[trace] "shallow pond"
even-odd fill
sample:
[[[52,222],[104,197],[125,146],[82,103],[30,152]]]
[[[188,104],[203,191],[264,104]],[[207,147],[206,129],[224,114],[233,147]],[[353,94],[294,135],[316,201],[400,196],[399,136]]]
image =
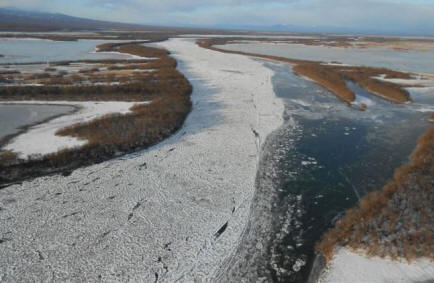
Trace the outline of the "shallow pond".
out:
[[[433,61],[434,55],[434,51],[400,51],[384,48],[364,48],[366,49],[312,46],[297,44],[275,43],[244,43],[240,44],[231,44],[216,46],[216,47],[228,50],[239,51],[268,55],[280,56],[289,58],[329,62],[334,61],[354,65],[361,65],[377,67],[385,67],[401,71],[434,73],[434,66]]]
[[[0,39],[0,53],[5,57],[0,57],[0,64],[5,63],[19,63],[63,61],[82,60],[124,59],[128,59],[132,57],[126,54],[106,53],[95,53],[95,47],[100,44],[117,41],[97,40],[60,41],[43,40],[37,39],[11,39]]]
[[[71,106],[55,105],[39,105],[27,104],[23,105],[15,104],[0,104],[0,147],[7,141],[7,137],[17,134],[23,130],[23,127],[39,123],[60,115],[67,114],[75,110],[75,108]]]

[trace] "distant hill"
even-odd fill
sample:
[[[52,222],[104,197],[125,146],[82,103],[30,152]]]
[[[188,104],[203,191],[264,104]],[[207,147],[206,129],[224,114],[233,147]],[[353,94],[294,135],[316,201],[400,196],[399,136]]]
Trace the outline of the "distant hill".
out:
[[[83,18],[75,17],[57,13],[38,12],[13,8],[0,8],[0,31],[68,31],[114,29],[143,29],[144,26],[137,25],[94,20]]]

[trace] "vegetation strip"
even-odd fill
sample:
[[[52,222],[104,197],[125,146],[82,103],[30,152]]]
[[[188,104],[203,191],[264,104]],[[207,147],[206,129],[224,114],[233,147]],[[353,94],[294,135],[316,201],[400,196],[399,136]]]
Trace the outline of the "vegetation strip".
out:
[[[317,243],[316,248],[325,258],[329,263],[333,256],[333,251],[339,246],[352,248],[354,250],[361,250],[372,256],[396,258],[404,258],[410,261],[414,259],[424,257],[434,260],[433,222],[434,214],[433,206],[434,200],[434,127],[430,127],[419,139],[417,148],[413,152],[410,163],[397,169],[392,180],[380,190],[372,192],[362,198],[356,207],[347,211],[345,215],[336,223],[335,227],[324,234],[321,240]],[[252,56],[295,64],[293,71],[299,74],[308,77],[333,92],[340,98],[349,103],[355,100],[355,95],[346,85],[345,80],[351,80],[372,93],[394,102],[403,103],[411,100],[404,86],[373,79],[383,74],[387,78],[411,79],[410,74],[398,72],[382,68],[353,67],[334,65],[326,65],[322,63],[234,51],[228,51],[213,47],[214,44],[226,44],[229,39],[204,39],[198,41],[199,46],[217,51]],[[434,120],[434,113],[429,119]]]
[[[223,45],[234,39],[226,38],[212,38],[210,39],[202,39],[198,40],[198,45],[202,47],[221,52],[251,56],[294,64],[293,71],[298,74],[309,78],[334,93],[337,97],[350,104],[355,101],[355,93],[346,85],[346,81],[353,81],[370,92],[383,98],[396,103],[405,103],[411,101],[410,95],[403,85],[399,85],[388,82],[375,79],[375,77],[384,76],[389,79],[411,79],[410,74],[391,70],[384,68],[379,68],[356,66],[328,65],[322,62],[294,59],[275,56],[257,54],[238,51],[233,51],[225,50],[214,47],[214,45]]]
[[[356,207],[347,211],[345,215],[336,224],[334,228],[328,231],[317,245],[317,249],[326,256],[327,262],[332,259],[334,249],[339,246],[349,247],[353,249],[366,251],[368,255],[374,255],[382,257],[403,258],[410,260],[417,258],[424,257],[434,260],[434,251],[433,228],[434,211],[433,207],[434,199],[434,127],[430,127],[419,139],[417,147],[412,154],[411,162],[397,169],[392,180],[380,190],[372,192],[365,196]]]
[[[91,100],[105,101],[110,100],[143,102],[151,100],[151,104],[138,104],[131,109],[132,113],[123,115],[119,114],[108,115],[95,120],[61,129],[57,134],[63,136],[71,136],[88,140],[87,144],[80,148],[67,149],[53,154],[49,154],[36,159],[20,160],[15,153],[3,151],[0,155],[0,183],[6,183],[25,178],[37,176],[44,174],[74,169],[81,166],[88,165],[106,160],[120,154],[130,152],[153,145],[168,137],[181,127],[191,108],[190,96],[192,88],[187,79],[176,69],[177,63],[166,50],[143,46],[136,43],[120,44],[103,44],[97,48],[101,51],[112,51],[125,53],[153,59],[139,62],[117,61],[115,65],[102,61],[97,64],[110,64],[103,69],[93,70],[73,75],[65,74],[53,83],[51,76],[40,86],[18,87],[0,87],[0,100],[25,100],[29,99],[82,101]],[[83,80],[91,82],[85,85],[81,84]],[[104,85],[96,85],[99,83],[111,83]]]
[[[68,32],[60,33],[25,33],[27,32],[0,33],[0,39],[4,38],[7,39],[24,39],[31,38],[47,40],[58,41],[67,41],[90,40],[129,40],[127,41],[136,40],[145,40],[148,42],[157,42],[166,40],[171,37],[177,34],[174,32],[155,33],[149,32],[131,32],[127,33],[119,32],[105,32],[102,31],[85,34],[83,33],[72,34],[68,34]]]

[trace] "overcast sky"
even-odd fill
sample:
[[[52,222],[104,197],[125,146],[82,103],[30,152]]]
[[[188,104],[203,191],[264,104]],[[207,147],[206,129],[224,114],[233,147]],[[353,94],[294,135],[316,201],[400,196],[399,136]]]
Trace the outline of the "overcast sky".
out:
[[[332,27],[363,30],[393,31],[405,33],[418,32],[434,33],[434,0],[289,0],[261,0],[220,0],[216,1],[208,0],[65,0],[0,0],[0,6],[18,7],[44,11],[57,12],[78,16],[106,20],[149,24],[170,25],[217,26],[256,26],[293,25],[309,27]]]

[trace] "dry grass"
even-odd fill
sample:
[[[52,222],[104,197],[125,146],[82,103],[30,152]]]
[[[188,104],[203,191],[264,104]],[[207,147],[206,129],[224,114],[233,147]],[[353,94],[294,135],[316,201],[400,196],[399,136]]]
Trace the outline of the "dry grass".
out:
[[[353,81],[372,93],[381,96],[381,97],[397,103],[405,103],[411,100],[408,92],[405,88],[405,86],[395,84],[375,79],[375,77],[379,77],[380,75],[384,75],[388,78],[410,79],[411,78],[409,74],[395,71],[383,68],[361,67],[349,67],[329,66],[328,71],[336,72],[341,78]]]
[[[410,261],[415,258],[422,257],[434,259],[434,244],[433,240],[434,230],[434,177],[434,128],[430,128],[419,138],[418,145],[412,155],[411,163],[397,169],[392,180],[379,191],[375,191],[365,196],[357,207],[349,210],[342,219],[337,222],[334,228],[326,232],[316,247],[329,261],[333,255],[333,251],[336,246],[346,246],[356,250],[360,249],[366,251],[368,255],[374,255],[382,257],[405,258]]]
[[[387,78],[393,78],[410,79],[410,74],[395,71],[384,68],[360,67],[355,67],[331,65],[327,65],[320,62],[287,58],[249,53],[245,52],[223,50],[213,47],[215,45],[223,45],[234,39],[220,38],[202,39],[197,42],[199,46],[209,49],[221,52],[245,55],[274,60],[294,64],[293,71],[298,74],[310,78],[319,84],[332,92],[338,97],[349,104],[355,100],[355,93],[347,86],[345,82],[350,80],[358,84],[370,92],[383,98],[398,103],[404,103],[410,101],[411,99],[409,94],[403,85],[399,85],[375,79],[378,76],[383,75]]]
[[[149,100],[160,96],[163,91],[176,92],[177,90],[170,87],[173,82],[179,80],[179,76],[173,71],[177,61],[174,61],[163,58],[163,59],[154,60],[150,63],[142,64],[140,70],[152,70],[152,72],[134,71],[126,61],[124,66],[109,65],[116,67],[117,71],[106,71],[96,70],[70,74],[55,75],[46,73],[38,74],[28,74],[4,77],[4,82],[14,84],[40,84],[43,86],[6,86],[0,87],[0,100],[59,100],[82,101],[93,100],[104,101],[140,101]]]
[[[57,134],[64,136],[72,136],[80,138],[87,139],[90,145],[109,146],[115,146],[120,151],[128,151],[132,148],[154,144],[168,136],[168,135],[181,127],[186,115],[190,108],[188,96],[185,97],[181,97],[167,98],[155,100],[152,104],[135,106],[132,113],[124,115],[115,114],[109,115],[84,123],[76,125],[60,130]]]
[[[382,190],[373,192],[364,197],[356,208],[350,209],[342,219],[338,221],[335,227],[326,233],[316,247],[325,256],[328,261],[332,258],[334,248],[338,245],[345,246],[355,249],[362,249],[371,255],[407,258],[409,260],[419,257],[426,257],[434,259],[433,225],[434,209],[434,128],[430,128],[419,140],[418,146],[413,153],[411,163],[403,166],[397,170],[393,179]],[[221,44],[226,44],[230,39],[219,38],[198,40],[198,44],[202,47],[217,51],[258,57],[290,63],[294,65],[293,69],[295,73],[308,77],[334,93],[343,100],[349,103],[355,100],[355,93],[344,83],[349,80],[354,82],[372,93],[397,103],[403,103],[410,101],[410,97],[404,86],[378,80],[374,78],[384,74],[386,78],[393,78],[410,79],[410,74],[379,68],[327,65],[317,62],[217,49],[212,45]]]
[[[335,94],[344,101],[350,103],[355,100],[355,96],[354,92],[347,87],[344,76],[343,78],[340,73],[335,71],[331,72],[330,67],[323,65],[315,63],[305,63],[301,64],[298,64],[293,67],[293,71],[298,74],[307,77],[311,79]]]
[[[121,153],[129,152],[156,144],[169,136],[181,127],[191,108],[190,95],[192,88],[188,81],[176,68],[177,63],[166,50],[142,46],[135,44],[111,44],[103,46],[99,49],[106,51],[117,51],[155,59],[146,62],[146,68],[153,69],[153,72],[130,72],[131,64],[140,64],[135,61],[123,61],[119,70],[129,70],[127,74],[123,76],[95,70],[89,73],[82,73],[58,78],[59,85],[51,85],[47,82],[43,87],[9,87],[0,89],[0,98],[5,99],[88,100],[151,101],[151,104],[138,104],[131,109],[132,113],[123,115],[119,114],[108,115],[88,122],[74,125],[60,130],[57,134],[63,136],[72,136],[88,140],[88,144],[80,148],[68,149],[55,153],[30,159],[17,164],[16,155],[12,156],[12,161],[0,163],[0,183],[13,181],[24,177],[35,176],[60,170],[71,169],[105,160]],[[123,83],[118,85],[74,85],[78,82],[85,80],[107,82],[119,81]],[[6,152],[4,156],[0,156],[0,160],[11,160]],[[118,64],[120,62],[106,62],[105,65]]]
[[[18,159],[18,155],[14,152],[9,150],[1,150],[0,153],[0,167],[3,166],[8,166],[16,163]]]
[[[434,50],[434,40],[426,38],[410,39],[387,37],[366,37],[358,38],[354,36],[330,36],[332,35],[325,36],[317,36],[301,38],[271,38],[261,37],[263,38],[253,37],[250,38],[246,37],[231,38],[231,41],[236,42],[245,40],[249,41],[279,43],[296,44],[310,46],[320,46],[346,48],[357,48],[361,49],[370,48],[387,48],[400,51],[418,50],[423,51]]]

